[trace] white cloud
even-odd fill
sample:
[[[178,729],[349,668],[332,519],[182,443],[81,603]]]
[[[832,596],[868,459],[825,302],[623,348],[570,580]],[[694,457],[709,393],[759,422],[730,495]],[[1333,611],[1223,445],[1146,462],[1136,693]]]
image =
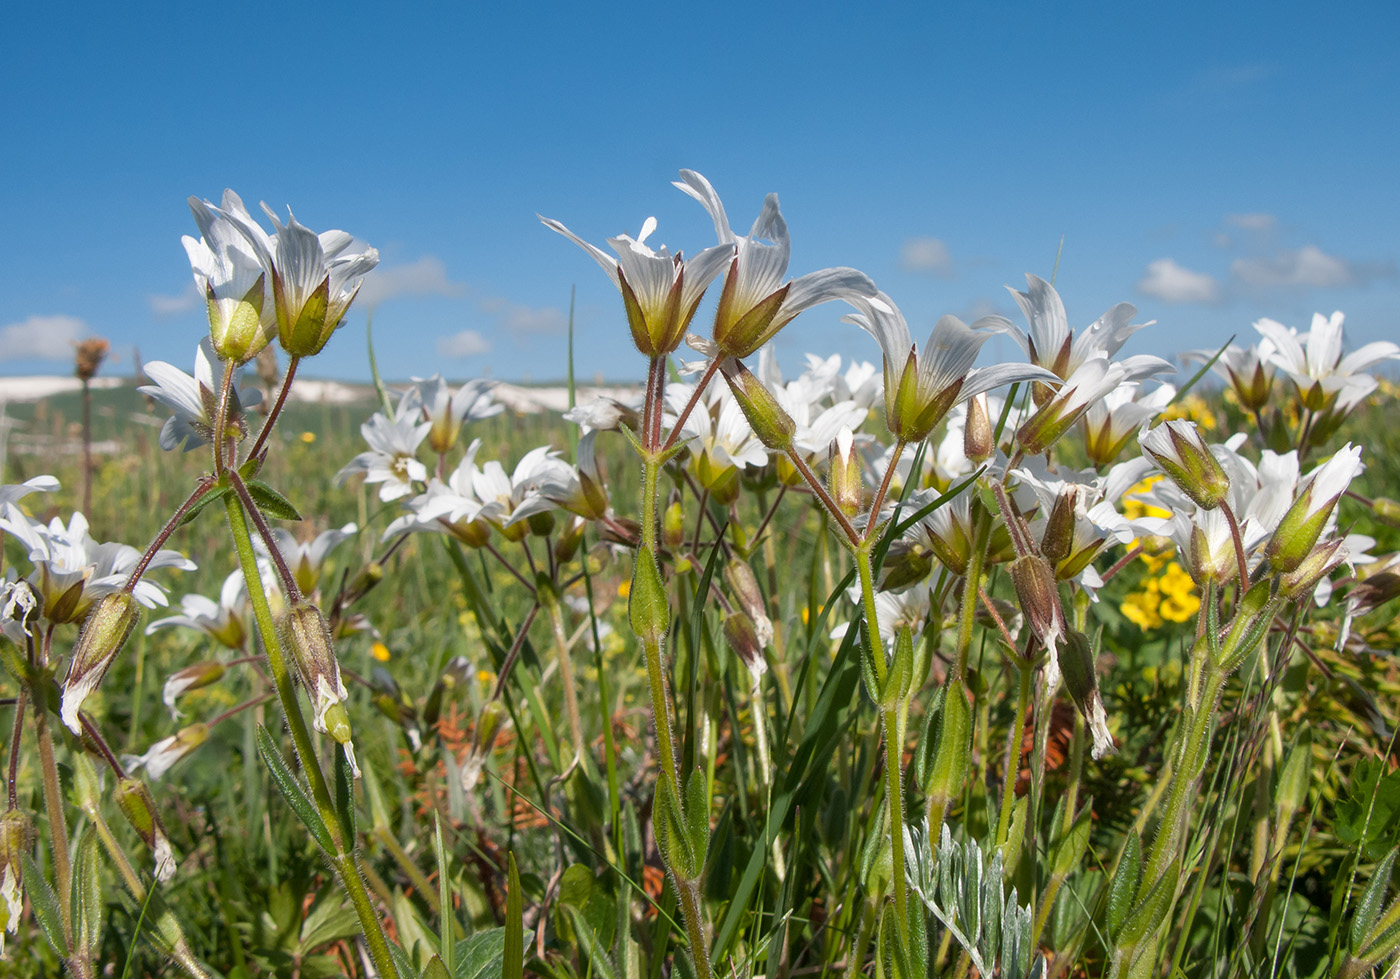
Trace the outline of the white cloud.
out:
[[[1272,214],[1259,212],[1251,213],[1234,213],[1226,214],[1224,218],[1225,223],[1232,227],[1247,231],[1262,233],[1270,232],[1277,227],[1277,217]]]
[[[442,357],[457,359],[484,354],[491,350],[491,343],[478,331],[468,329],[450,336],[439,337],[436,343],[437,354]]]
[[[33,315],[22,321],[10,323],[0,328],[0,361],[28,359],[71,361],[74,355],[74,344],[83,336],[91,332],[87,322],[77,317],[62,315],[41,316]]]
[[[1220,299],[1219,285],[1212,276],[1187,269],[1169,257],[1150,262],[1136,288],[1141,292],[1170,303],[1213,303]]]
[[[198,307],[201,300],[197,287],[192,281],[185,291],[177,295],[147,294],[147,303],[152,313],[158,318],[166,318],[185,313]]]
[[[951,255],[946,243],[939,239],[925,236],[907,239],[903,244],[901,250],[901,266],[907,271],[923,273],[946,278],[953,277],[953,265]]]
[[[1231,263],[1230,270],[1232,276],[1246,285],[1263,288],[1280,287],[1284,288],[1301,287],[1330,288],[1353,285],[1358,281],[1357,271],[1346,261],[1327,254],[1314,245],[1306,245],[1299,249],[1283,251],[1273,258],[1237,259]]]
[[[365,279],[356,300],[357,305],[363,307],[375,305],[387,299],[399,296],[419,296],[438,295],[451,297],[461,295],[465,286],[448,278],[444,263],[437,256],[426,255],[413,262],[389,267],[381,266],[372,271]]]
[[[507,331],[537,334],[562,334],[567,332],[568,324],[567,316],[556,307],[538,308],[511,304],[500,313],[500,323]]]

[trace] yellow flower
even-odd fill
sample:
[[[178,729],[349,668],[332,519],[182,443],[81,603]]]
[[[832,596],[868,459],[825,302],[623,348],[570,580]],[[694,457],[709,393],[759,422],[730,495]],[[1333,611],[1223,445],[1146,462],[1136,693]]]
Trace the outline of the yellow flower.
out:
[[[496,673],[483,669],[478,671],[477,678],[479,683],[484,686],[488,686],[494,682],[496,678]]]
[[[314,443],[317,437],[315,432],[311,431],[305,431],[300,434],[299,438],[301,442],[308,445]]]
[[[1160,599],[1155,579],[1148,579],[1142,591],[1134,592],[1124,598],[1121,610],[1126,617],[1144,631],[1160,626],[1163,622],[1156,610]]]
[[[1124,495],[1123,501],[1124,515],[1128,520],[1135,520],[1145,516],[1157,517],[1165,519],[1170,518],[1171,514],[1168,510],[1148,504],[1139,499],[1138,496],[1147,492],[1162,478],[1162,474],[1153,474],[1132,486]]]
[[[627,598],[630,593],[630,580],[622,580],[617,587],[617,593],[620,598]]]
[[[382,642],[375,642],[371,648],[371,652],[374,659],[380,662],[388,662],[391,657],[391,653],[388,647]]]
[[[1164,597],[1159,607],[1159,614],[1166,620],[1179,623],[1187,622],[1196,614],[1200,607],[1200,601],[1195,592],[1195,583],[1177,562],[1173,561],[1168,564],[1165,572],[1158,581],[1160,590]]]

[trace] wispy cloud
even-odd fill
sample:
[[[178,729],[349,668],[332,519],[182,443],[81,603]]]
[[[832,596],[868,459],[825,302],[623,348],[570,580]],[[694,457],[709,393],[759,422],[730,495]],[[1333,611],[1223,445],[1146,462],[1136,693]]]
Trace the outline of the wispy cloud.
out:
[[[1262,289],[1336,288],[1362,285],[1377,279],[1394,278],[1397,273],[1394,263],[1353,262],[1328,254],[1315,245],[1306,245],[1300,248],[1282,251],[1271,257],[1235,259],[1230,266],[1231,276],[1245,286]]]
[[[90,326],[81,318],[65,315],[33,315],[24,320],[10,323],[0,328],[0,361],[28,359],[71,361],[74,355],[73,343],[91,332]]]
[[[1278,226],[1278,220],[1275,215],[1263,212],[1252,212],[1248,213],[1229,213],[1224,216],[1224,223],[1228,226],[1247,231],[1264,233],[1272,231]]]
[[[363,307],[376,305],[388,299],[403,296],[426,296],[435,295],[453,297],[463,295],[465,286],[450,279],[443,262],[434,255],[425,255],[413,262],[388,267],[380,266],[366,277],[357,297],[357,304]]]
[[[148,306],[155,317],[163,319],[179,315],[191,311],[199,306],[201,299],[197,288],[192,281],[185,291],[176,295],[154,294],[148,294],[146,298]]]
[[[907,271],[935,276],[942,278],[952,278],[954,274],[952,256],[945,242],[935,237],[922,236],[906,239],[901,248],[901,267]]]
[[[1172,258],[1162,258],[1149,263],[1136,287],[1140,292],[1169,303],[1214,303],[1220,301],[1221,289],[1215,278],[1208,274],[1194,271],[1179,264]]]
[[[492,349],[491,342],[476,330],[466,329],[452,335],[437,338],[436,351],[439,356],[452,359],[460,359],[487,353]]]

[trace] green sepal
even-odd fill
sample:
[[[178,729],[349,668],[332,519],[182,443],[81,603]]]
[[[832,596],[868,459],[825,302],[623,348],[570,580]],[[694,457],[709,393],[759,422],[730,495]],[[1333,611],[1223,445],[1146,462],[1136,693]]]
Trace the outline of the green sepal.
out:
[[[1230,629],[1215,661],[1216,668],[1227,674],[1239,667],[1258,647],[1261,641],[1266,637],[1279,603],[1271,594],[1271,581],[1266,579],[1252,586],[1238,603]]]
[[[708,792],[708,779],[703,769],[696,767],[687,777],[684,789],[685,800],[681,815],[686,829],[688,846],[695,856],[695,871],[691,879],[698,879],[703,869],[709,846],[710,828],[709,820],[710,802]]]
[[[59,956],[66,959],[70,955],[65,934],[61,907],[57,896],[27,851],[21,855],[23,871],[23,888],[29,898],[35,917],[49,942]]]
[[[293,521],[301,521],[302,517],[295,507],[278,492],[266,483],[253,479],[246,482],[250,496],[261,511],[278,519]]]
[[[1114,937],[1120,932],[1132,907],[1133,900],[1138,888],[1141,871],[1141,843],[1137,833],[1130,833],[1127,838],[1116,870],[1110,884],[1107,897],[1107,923],[1109,936]]]
[[[658,845],[668,869],[684,882],[698,880],[702,857],[698,857],[693,846],[688,824],[680,801],[676,798],[672,780],[665,772],[658,781],[654,805],[653,823]]]
[[[333,840],[315,808],[286,764],[276,744],[264,726],[259,723],[257,731],[257,748],[260,755],[285,798],[317,843],[329,855],[335,856],[336,850]]]
[[[1029,805],[1029,795],[1016,799],[1013,803],[1006,841],[996,849],[1002,856],[1005,879],[1013,878],[1022,853]],[[1014,791],[1014,780],[1009,780],[1007,791]]]

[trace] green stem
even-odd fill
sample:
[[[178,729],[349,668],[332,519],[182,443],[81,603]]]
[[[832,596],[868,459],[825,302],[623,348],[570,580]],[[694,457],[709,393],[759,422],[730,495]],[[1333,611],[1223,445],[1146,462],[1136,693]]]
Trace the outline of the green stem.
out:
[[[1003,781],[1003,788],[996,842],[998,847],[1007,842],[1025,731],[1025,718],[1030,704],[1032,670],[1029,662],[1015,664],[1019,674],[1019,685],[1016,717],[1013,724],[1012,739],[1008,747],[1008,759]],[[1007,854],[1003,857],[1009,864],[1011,855]]]
[[[964,589],[960,608],[956,649],[955,677],[966,676],[967,661],[971,643],[977,603],[981,585],[981,579],[992,528],[992,522],[975,502],[972,509],[974,528],[974,539],[964,585]]]
[[[69,860],[67,831],[60,784],[43,698],[36,697],[34,702],[36,737],[40,753],[43,787],[55,876],[62,914],[66,945],[73,949],[72,908],[67,896],[71,894],[71,865]]]
[[[354,840],[346,840],[299,704],[258,568],[247,521],[240,500],[233,494],[224,498],[230,526],[254,614],[268,659],[269,667],[302,769],[306,775],[318,813],[336,848],[330,859],[352,901],[371,956],[381,976],[387,979],[398,977],[378,916],[371,904],[354,853]]]
[[[556,645],[561,685],[563,689],[567,715],[576,758],[581,759],[586,752],[571,661],[571,656],[561,607],[557,598],[545,603],[550,616],[552,629]]]
[[[907,939],[907,883],[905,877],[905,857],[903,843],[903,807],[902,730],[898,703],[882,708],[881,715],[886,748],[886,797],[891,839],[891,865],[892,889],[900,934]],[[888,671],[876,611],[873,576],[870,558],[871,540],[866,539],[855,551],[863,602],[866,627],[870,645],[870,655],[877,680],[883,687]]]

